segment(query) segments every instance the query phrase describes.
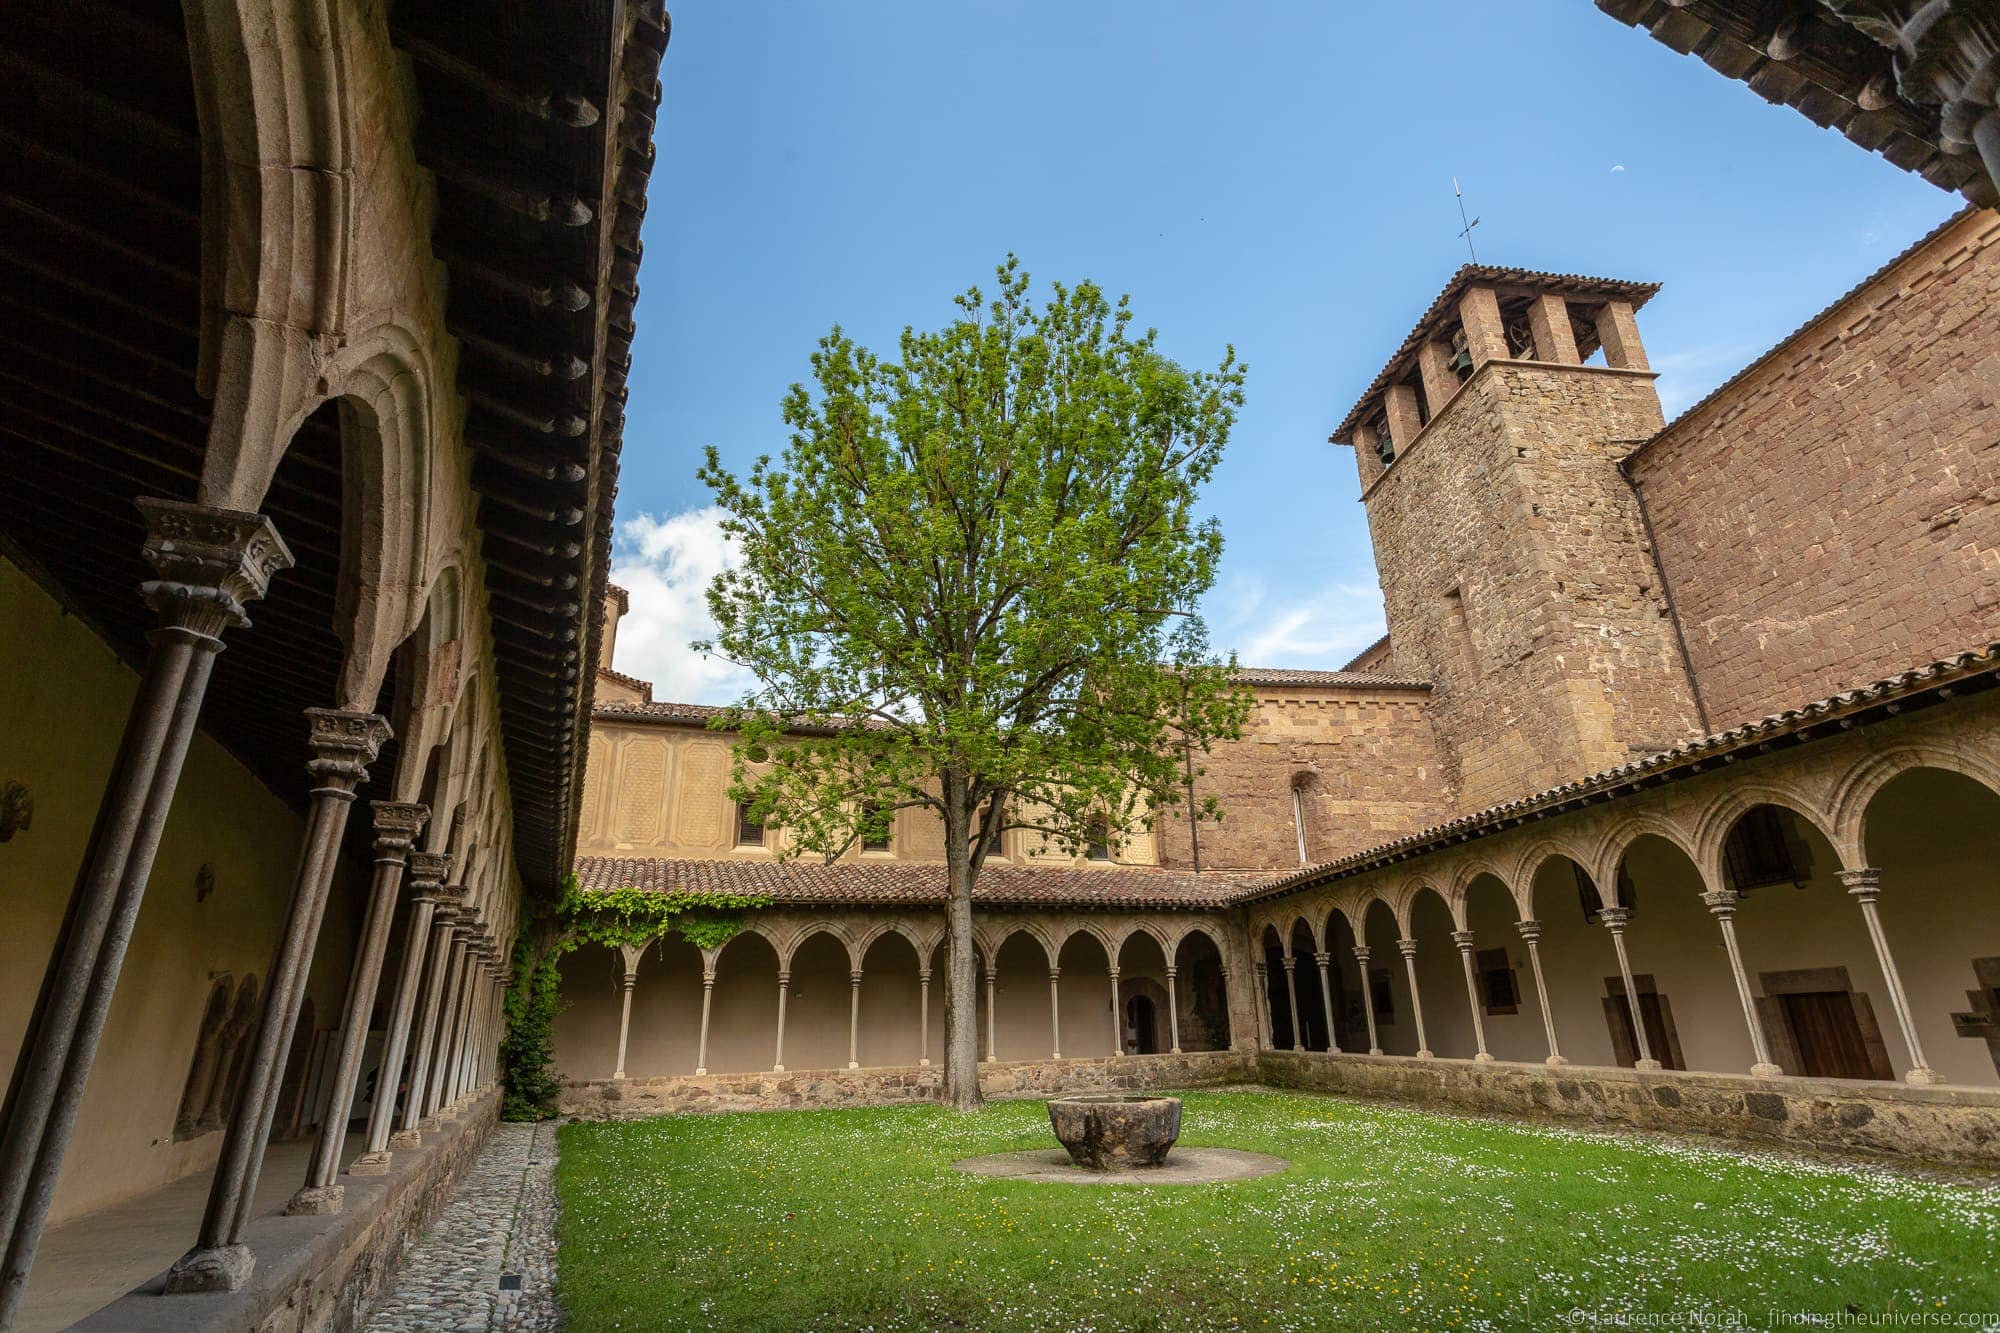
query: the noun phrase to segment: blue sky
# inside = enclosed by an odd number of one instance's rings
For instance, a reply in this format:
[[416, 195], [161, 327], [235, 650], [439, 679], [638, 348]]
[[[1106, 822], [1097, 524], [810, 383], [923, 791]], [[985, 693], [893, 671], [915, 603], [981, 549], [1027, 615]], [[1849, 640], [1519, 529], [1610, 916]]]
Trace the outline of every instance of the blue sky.
[[1352, 455], [1325, 437], [1465, 256], [1451, 180], [1463, 183], [1481, 261], [1665, 283], [1640, 320], [1670, 418], [1956, 209], [1958, 201], [1577, 0], [1399, 0], [1395, 3], [754, 3], [747, 0], [673, 0], [624, 452], [614, 577], [634, 591], [616, 666], [659, 682], [659, 697], [723, 703], [741, 688], [727, 666], [695, 660], [685, 644], [705, 630], [699, 592], [725, 556], [694, 467], [709, 443], [737, 468], [785, 443], [777, 405], [833, 322], [886, 352], [903, 326], [944, 323], [952, 297], [1012, 250], [1039, 279], [1094, 280], [1123, 293], [1179, 360], [1210, 366], [1230, 341], [1250, 365], [1249, 400], [1208, 498], [1229, 544], [1207, 615], [1218, 646], [1259, 665], [1336, 667], [1381, 632], [1380, 602]]

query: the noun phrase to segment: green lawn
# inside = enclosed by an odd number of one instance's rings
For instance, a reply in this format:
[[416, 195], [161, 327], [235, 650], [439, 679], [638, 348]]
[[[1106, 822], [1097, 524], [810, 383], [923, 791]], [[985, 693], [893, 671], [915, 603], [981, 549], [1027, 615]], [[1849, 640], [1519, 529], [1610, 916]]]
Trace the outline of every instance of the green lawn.
[[1081, 1187], [977, 1178], [949, 1169], [962, 1156], [1054, 1145], [1041, 1102], [996, 1103], [969, 1117], [930, 1107], [676, 1117], [621, 1124], [571, 1124], [561, 1131], [558, 1288], [575, 1328], [1504, 1328], [1607, 1325], [1704, 1326], [1620, 1318], [1635, 1313], [1741, 1311], [1740, 1326], [1769, 1327], [1772, 1312], [2000, 1312], [2000, 1194], [1963, 1185], [1652, 1141], [1466, 1119], [1309, 1095], [1225, 1091], [1185, 1094], [1183, 1141], [1285, 1155], [1294, 1169], [1259, 1181], [1184, 1187]]

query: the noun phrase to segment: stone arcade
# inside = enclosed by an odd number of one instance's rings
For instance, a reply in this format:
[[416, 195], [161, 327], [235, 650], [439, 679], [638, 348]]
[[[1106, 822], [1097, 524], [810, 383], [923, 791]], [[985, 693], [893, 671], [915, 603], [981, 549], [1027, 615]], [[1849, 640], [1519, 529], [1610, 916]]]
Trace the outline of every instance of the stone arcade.
[[[1017, 834], [989, 862], [975, 899], [985, 1080], [995, 1094], [1264, 1080], [1764, 1137], [1807, 1132], [1829, 1146], [1996, 1164], [2000, 1156], [2000, 490], [2000, 215], [1969, 209], [1936, 230], [1673, 423], [1664, 422], [1638, 325], [1652, 285], [1473, 265], [1453, 276], [1333, 435], [1355, 451], [1386, 604], [1389, 634], [1340, 671], [1243, 670], [1257, 705], [1243, 737], [1211, 753], [1201, 784], [1221, 797], [1226, 819], [1193, 830], [1170, 809], [1142, 836], [1074, 858]], [[599, 682], [578, 833], [584, 888], [721, 889], [768, 896], [773, 905], [720, 950], [673, 943], [575, 957], [557, 1037], [569, 1111], [588, 1115], [871, 1102], [934, 1095], [944, 1039], [933, 996], [944, 932], [940, 828], [928, 814], [903, 811], [889, 838], [822, 865], [783, 858], [784, 831], [750, 825], [725, 795], [729, 737], [707, 729], [716, 709], [653, 700], [647, 683], [606, 670]], [[616, 588], [606, 604], [606, 662], [627, 598]]]
[[7, 929], [0, 941], [0, 1034], [11, 1070], [0, 1150], [0, 1326], [95, 1322], [128, 1327], [351, 1323], [490, 1128], [505, 964], [526, 898], [553, 892], [570, 865], [606, 565], [665, 16], [659, 3], [517, 6], [506, 23], [467, 24], [457, 5], [306, 0], [82, 0], [12, 12], [0, 42], [0, 254], [7, 485], [0, 487], [0, 649], [10, 687], [0, 708]]

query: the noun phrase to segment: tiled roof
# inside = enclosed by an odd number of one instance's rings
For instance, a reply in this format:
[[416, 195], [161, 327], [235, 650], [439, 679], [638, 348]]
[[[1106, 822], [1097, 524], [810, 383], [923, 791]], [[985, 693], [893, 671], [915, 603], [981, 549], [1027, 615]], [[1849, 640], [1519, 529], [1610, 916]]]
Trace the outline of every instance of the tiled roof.
[[1886, 705], [1906, 705], [1927, 692], [1941, 699], [1970, 684], [1990, 686], [2000, 674], [2000, 641], [1789, 710], [1703, 737], [1620, 766], [1513, 801], [1504, 802], [1344, 858], [1283, 874], [1242, 891], [1241, 901], [1255, 901], [1406, 860], [1449, 843], [1465, 842], [1535, 817], [1544, 817], [1595, 799], [1606, 799], [1649, 781], [1655, 783], [1693, 774], [1712, 761], [1729, 762], [1744, 751], [1759, 752], [1780, 738], [1809, 732], [1814, 726], [1852, 724], [1859, 715]]
[[[580, 887], [586, 891], [635, 887], [663, 893], [701, 891], [768, 896], [774, 905], [821, 904], [860, 906], [942, 905], [946, 900], [946, 868], [942, 863], [873, 861], [827, 863], [802, 859], [663, 859], [579, 857], [576, 866]], [[988, 863], [982, 870], [973, 899], [982, 906], [1222, 909], [1273, 877], [1268, 873], [1190, 872], [1137, 868], [1104, 869]]]
[[1442, 316], [1455, 307], [1459, 297], [1472, 285], [1558, 289], [1569, 295], [1627, 300], [1637, 310], [1659, 291], [1659, 284], [1546, 272], [1501, 266], [1470, 264], [1460, 266], [1328, 439], [1336, 443], [1348, 440], [1370, 402], [1393, 380], [1400, 379], [1408, 359]]
[[1340, 687], [1427, 690], [1432, 688], [1431, 682], [1370, 672], [1258, 668], [1244, 667], [1234, 673], [1232, 679], [1238, 683], [1250, 686], [1326, 686]]
[[652, 683], [648, 681], [619, 672], [611, 668], [600, 666], [598, 674], [625, 686], [640, 692], [645, 702], [650, 703], [652, 699]]
[[[666, 701], [650, 701], [611, 700], [598, 703], [592, 712], [594, 717], [619, 720], [649, 720], [678, 724], [706, 726], [709, 721], [730, 711], [726, 707]], [[826, 734], [829, 728], [794, 722], [787, 730], [797, 735]], [[876, 719], [868, 719], [866, 725], [872, 728], [888, 725]]]

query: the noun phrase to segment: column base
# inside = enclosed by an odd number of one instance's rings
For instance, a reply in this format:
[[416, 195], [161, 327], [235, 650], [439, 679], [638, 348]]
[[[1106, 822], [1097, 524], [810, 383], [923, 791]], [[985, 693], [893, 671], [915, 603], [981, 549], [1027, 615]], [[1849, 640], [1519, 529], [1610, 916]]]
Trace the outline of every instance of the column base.
[[196, 1247], [178, 1260], [167, 1274], [164, 1291], [169, 1295], [237, 1291], [247, 1283], [255, 1267], [255, 1257], [247, 1245], [235, 1244], [211, 1248]]
[[919, 1064], [920, 1067], [929, 1067], [932, 1062], [926, 1057], [920, 1059]]
[[1415, 1058], [1423, 1060], [1430, 1060], [1436, 1058], [1433, 1052], [1427, 1049], [1421, 1049], [1415, 1053]]
[[1059, 1051], [1052, 1053], [1051, 1062], [1060, 1062], [1063, 1058]]
[[1784, 1072], [1780, 1066], [1769, 1062], [1761, 1062], [1753, 1066], [1750, 1072], [1753, 1077], [1766, 1078], [1775, 1078], [1783, 1076]]
[[1367, 1053], [1371, 1056], [1381, 1056], [1386, 1053], [1379, 1047], [1371, 1047]]
[[1183, 1049], [1177, 1046], [1170, 1047], [1170, 1054], [1177, 1055], [1183, 1054]]
[[696, 1076], [705, 1076], [708, 1072], [705, 1067], [698, 1067], [695, 1071]]
[[1911, 1069], [1905, 1076], [1905, 1082], [1912, 1086], [1933, 1086], [1945, 1084], [1946, 1078], [1930, 1067], [1920, 1066]]
[[1300, 1044], [1295, 1044], [1291, 1049], [1293, 1053], [1305, 1053], [1307, 1049]]
[[[786, 1072], [785, 1066], [781, 1064], [775, 1064], [773, 1068], [772, 1072], [777, 1073], [781, 1073]], [[706, 1070], [697, 1070], [697, 1073], [704, 1073]]]
[[1559, 1054], [1552, 1054], [1545, 1059], [1545, 1064], [1550, 1067], [1562, 1067], [1566, 1066], [1570, 1063], [1567, 1058]]
[[329, 1186], [305, 1187], [296, 1192], [288, 1202], [284, 1211], [287, 1216], [321, 1215], [335, 1215], [342, 1211], [344, 1204], [344, 1185], [334, 1184]]
[[1485, 1051], [1481, 1051], [1476, 1053], [1473, 1059], [1476, 1063], [1490, 1063], [1495, 1062], [1495, 1057], [1489, 1052]]
[[[388, 1151], [366, 1152], [352, 1162], [347, 1169], [348, 1174], [359, 1177], [377, 1177], [389, 1174], [392, 1164], [392, 1153]], [[399, 1134], [391, 1139], [392, 1146], [402, 1146], [395, 1141], [403, 1135]]]
[[846, 1067], [852, 1070], [857, 1070], [862, 1067], [855, 1061], [849, 1061]]
[[439, 1128], [439, 1121], [436, 1115], [422, 1117], [418, 1125], [418, 1130], [425, 1133], [436, 1132]]
[[415, 1149], [422, 1146], [423, 1138], [421, 1129], [406, 1129], [393, 1132], [388, 1140], [388, 1147], [393, 1150]]

